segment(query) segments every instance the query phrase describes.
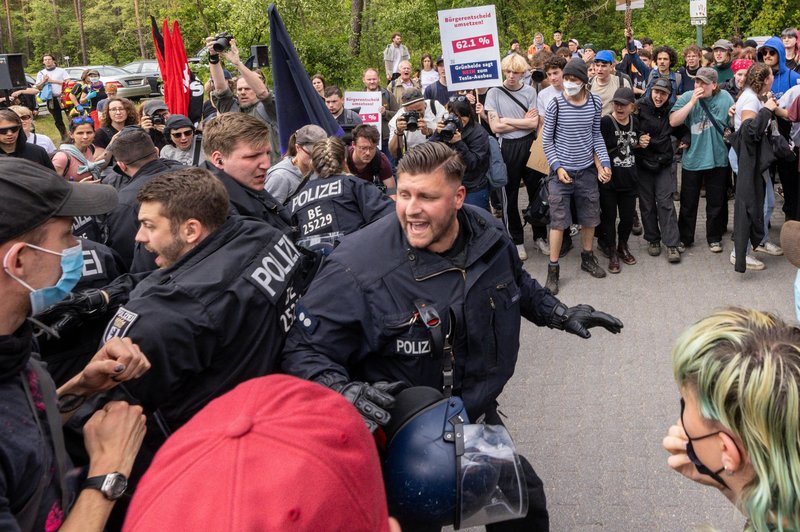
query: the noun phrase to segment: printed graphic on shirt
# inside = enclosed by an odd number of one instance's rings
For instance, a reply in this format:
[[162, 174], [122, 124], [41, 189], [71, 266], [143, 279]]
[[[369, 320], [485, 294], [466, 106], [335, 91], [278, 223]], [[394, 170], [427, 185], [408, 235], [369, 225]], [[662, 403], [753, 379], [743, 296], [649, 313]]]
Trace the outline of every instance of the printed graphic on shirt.
[[633, 153], [633, 148], [637, 141], [637, 135], [635, 131], [618, 130], [614, 132], [617, 142], [617, 148], [612, 150], [612, 166], [620, 168], [629, 168], [634, 166], [635, 160]]
[[270, 302], [276, 306], [290, 282], [299, 262], [300, 254], [292, 241], [287, 235], [283, 235], [278, 242], [268, 245], [245, 272], [246, 279], [263, 292]]
[[122, 307], [120, 307], [112, 320], [108, 324], [103, 337], [103, 341], [106, 342], [115, 337], [125, 337], [133, 324], [138, 319], [139, 315]]

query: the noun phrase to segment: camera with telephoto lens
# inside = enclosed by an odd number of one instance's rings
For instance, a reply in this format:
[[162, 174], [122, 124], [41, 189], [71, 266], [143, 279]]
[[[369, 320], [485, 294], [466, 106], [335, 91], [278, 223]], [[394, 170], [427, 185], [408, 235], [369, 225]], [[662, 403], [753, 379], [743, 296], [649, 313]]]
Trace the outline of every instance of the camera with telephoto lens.
[[165, 125], [165, 119], [163, 115], [159, 114], [154, 114], [150, 116], [153, 126], [161, 125]]
[[402, 117], [406, 122], [406, 128], [409, 132], [413, 132], [418, 130], [418, 124], [419, 114], [416, 110], [403, 113]]
[[212, 46], [215, 52], [222, 52], [227, 49], [230, 45], [230, 41], [234, 38], [232, 34], [228, 32], [221, 32], [214, 37], [215, 40]]
[[458, 116], [452, 113], [444, 116], [443, 120], [445, 125], [439, 133], [439, 135], [443, 140], [448, 141], [452, 140], [453, 137], [457, 131], [459, 131], [461, 124], [460, 120]]

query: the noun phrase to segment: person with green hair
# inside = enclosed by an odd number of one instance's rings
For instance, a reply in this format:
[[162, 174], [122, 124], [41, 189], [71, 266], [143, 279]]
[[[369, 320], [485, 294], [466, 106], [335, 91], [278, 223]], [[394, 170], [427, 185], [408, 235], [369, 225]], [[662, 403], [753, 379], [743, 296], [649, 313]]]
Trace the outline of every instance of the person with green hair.
[[676, 471], [696, 482], [717, 488], [749, 518], [745, 530], [800, 530], [800, 328], [788, 324], [773, 314], [742, 308], [729, 308], [711, 314], [693, 325], [680, 336], [672, 352], [673, 372], [681, 394], [681, 418], [670, 429], [662, 444], [670, 454], [668, 464]]

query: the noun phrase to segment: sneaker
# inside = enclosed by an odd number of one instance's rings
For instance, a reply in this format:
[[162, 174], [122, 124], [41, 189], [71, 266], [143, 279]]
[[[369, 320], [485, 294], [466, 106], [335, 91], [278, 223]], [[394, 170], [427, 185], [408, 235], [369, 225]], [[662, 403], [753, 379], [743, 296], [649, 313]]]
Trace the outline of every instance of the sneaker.
[[549, 243], [545, 239], [540, 237], [541, 238], [536, 238], [534, 242], [539, 251], [544, 255], [549, 256], [550, 248]]
[[583, 251], [581, 254], [581, 269], [596, 278], [605, 278], [606, 273], [599, 264], [594, 254], [590, 250], [589, 252]]
[[651, 256], [655, 257], [660, 255], [662, 250], [660, 242], [650, 242], [648, 245], [648, 254]]
[[598, 239], [597, 248], [598, 250], [604, 257], [609, 258], [611, 257], [612, 253], [611, 247], [609, 246], [605, 243], [599, 240]]
[[709, 250], [713, 253], [721, 253], [723, 249], [721, 242], [711, 242], [713, 243], [709, 243]]
[[782, 248], [770, 242], [766, 242], [766, 243], [759, 246], [755, 248], [755, 252], [760, 252], [775, 256], [780, 256], [784, 254]]
[[683, 242], [679, 242], [678, 246], [677, 247], [678, 252], [682, 254], [686, 252], [686, 247], [687, 247]]
[[524, 261], [528, 258], [527, 255], [526, 251], [524, 247], [524, 244], [520, 244], [516, 246], [516, 247], [520, 260]]
[[575, 236], [579, 233], [581, 229], [581, 225], [575, 224], [574, 224], [570, 226], [570, 236]]
[[559, 283], [559, 275], [560, 267], [558, 263], [554, 264], [548, 264], [548, 273], [545, 288], [549, 290], [553, 295], [557, 295], [559, 290], [558, 281]]
[[[764, 270], [766, 267], [764, 263], [753, 256], [753, 255], [749, 254], [746, 257], [746, 269], [756, 271]], [[735, 265], [736, 261], [735, 251], [730, 254], [730, 263]]]
[[634, 213], [634, 220], [631, 233], [636, 236], [639, 236], [643, 234], [643, 228], [640, 219], [639, 213], [636, 210]]
[[676, 247], [667, 247], [667, 258], [668, 262], [673, 263], [677, 263], [681, 262], [681, 255], [679, 249]]

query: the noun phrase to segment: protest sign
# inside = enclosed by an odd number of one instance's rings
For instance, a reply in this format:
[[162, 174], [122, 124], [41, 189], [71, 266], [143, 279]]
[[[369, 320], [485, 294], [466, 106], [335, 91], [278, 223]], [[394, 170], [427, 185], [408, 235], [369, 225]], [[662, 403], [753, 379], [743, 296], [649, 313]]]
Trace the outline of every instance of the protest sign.
[[494, 5], [438, 11], [440, 35], [446, 72], [448, 91], [466, 90], [482, 87], [498, 86], [502, 84], [496, 14]]

